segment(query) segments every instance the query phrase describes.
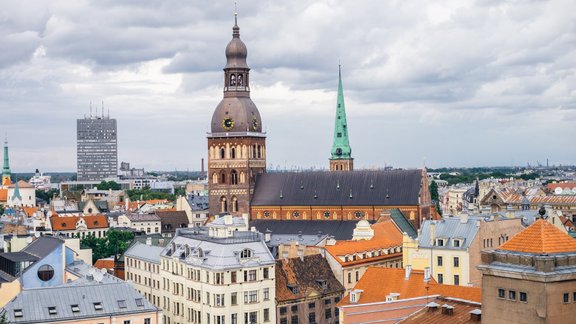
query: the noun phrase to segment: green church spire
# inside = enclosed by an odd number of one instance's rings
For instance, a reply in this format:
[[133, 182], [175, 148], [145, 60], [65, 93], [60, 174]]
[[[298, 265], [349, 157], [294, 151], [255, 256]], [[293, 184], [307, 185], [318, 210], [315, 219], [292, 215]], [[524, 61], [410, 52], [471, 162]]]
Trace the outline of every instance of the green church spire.
[[343, 90], [341, 72], [341, 68], [339, 64], [339, 78], [337, 100], [336, 114], [335, 125], [334, 138], [331, 153], [331, 160], [352, 159], [351, 154], [351, 148], [349, 144], [346, 115], [345, 108]]
[[4, 144], [4, 156], [3, 169], [2, 176], [4, 177], [8, 177], [11, 175], [11, 171], [9, 165], [8, 145], [7, 139], [6, 139]]

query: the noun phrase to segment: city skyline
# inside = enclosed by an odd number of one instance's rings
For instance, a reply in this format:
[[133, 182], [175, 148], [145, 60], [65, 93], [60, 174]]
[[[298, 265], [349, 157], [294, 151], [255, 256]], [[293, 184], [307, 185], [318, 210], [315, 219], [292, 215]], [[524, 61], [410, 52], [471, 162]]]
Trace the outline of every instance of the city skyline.
[[[383, 3], [372, 1], [341, 3], [336, 1], [275, 3], [271, 1], [239, 2], [238, 7], [242, 41], [246, 42], [251, 70], [252, 98], [262, 114], [262, 125], [267, 134], [268, 163], [279, 167], [328, 168], [334, 129], [338, 79], [338, 64], [342, 63], [342, 78], [354, 168], [393, 166], [407, 168], [427, 166], [481, 166], [542, 164], [576, 164], [569, 132], [576, 124], [576, 31], [571, 27], [576, 15], [576, 3], [560, 0], [524, 3], [480, 1], [471, 4], [454, 1]], [[0, 57], [0, 110], [2, 117], [0, 132], [8, 134], [12, 172], [76, 171], [75, 120], [92, 113], [109, 115], [118, 121], [118, 159], [149, 170], [199, 170], [201, 157], [206, 159], [206, 134], [210, 128], [210, 117], [222, 96], [222, 69], [225, 63], [224, 49], [232, 33], [234, 5], [232, 1], [203, 4], [144, 1], [53, 2], [33, 5], [15, 1], [1, 3], [0, 46], [6, 54]]]

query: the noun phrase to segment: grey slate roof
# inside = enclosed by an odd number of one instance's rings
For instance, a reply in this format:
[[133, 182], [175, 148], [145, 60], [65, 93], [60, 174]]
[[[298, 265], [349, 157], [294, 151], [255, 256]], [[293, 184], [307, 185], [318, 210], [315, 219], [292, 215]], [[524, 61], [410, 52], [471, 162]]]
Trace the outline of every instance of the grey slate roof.
[[160, 265], [160, 255], [164, 248], [165, 247], [159, 246], [148, 245], [135, 241], [128, 249], [124, 254], [125, 257], [130, 257], [155, 263]]
[[[253, 267], [265, 265], [274, 265], [274, 259], [264, 242], [261, 234], [253, 232], [241, 231], [237, 231], [233, 232], [234, 236], [227, 238], [219, 238], [208, 236], [205, 231], [180, 229], [167, 247], [162, 251], [161, 255], [168, 257], [178, 257], [181, 262], [195, 266], [210, 269], [236, 269]], [[240, 252], [245, 249], [252, 250], [253, 257], [247, 260], [240, 260], [239, 256]], [[186, 247], [189, 247], [189, 256], [185, 256]], [[203, 258], [198, 254], [203, 253]], [[176, 250], [172, 249], [175, 244]]]
[[16, 278], [5, 272], [0, 270], [0, 284], [3, 283], [7, 282], [11, 282], [15, 280], [16, 280]]
[[390, 212], [392, 220], [393, 220], [396, 225], [400, 228], [401, 232], [405, 233], [414, 239], [418, 236], [417, 232], [412, 223], [408, 221], [402, 212], [398, 209], [392, 209]]
[[44, 258], [46, 256], [59, 246], [65, 242], [61, 239], [56, 237], [48, 236], [41, 236], [25, 247], [22, 251], [29, 253], [36, 256], [40, 258]]
[[89, 264], [88, 264], [81, 260], [75, 260], [74, 262], [67, 265], [65, 270], [73, 274], [79, 278], [66, 284], [71, 285], [82, 285], [87, 283], [91, 283], [94, 279], [94, 277], [98, 276], [100, 282], [105, 283], [121, 282], [122, 280], [109, 274], [108, 273]]
[[[95, 283], [78, 286], [79, 285], [67, 285], [54, 287], [29, 289], [24, 290], [3, 308], [9, 323], [47, 323], [57, 321], [70, 321], [114, 315], [124, 315], [140, 313], [155, 312], [160, 311], [141, 295], [127, 282], [105, 283]], [[50, 315], [47, 307], [56, 307], [57, 314]], [[21, 309], [23, 317], [16, 318], [14, 310]], [[96, 310], [93, 303], [100, 302], [103, 310]], [[80, 312], [72, 312], [71, 305], [78, 305]], [[122, 309], [117, 301], [124, 300], [126, 307]], [[137, 306], [136, 299], [141, 299], [142, 306]]]
[[289, 221], [273, 220], [256, 220], [250, 222], [250, 227], [254, 226], [259, 232], [264, 233], [267, 231], [271, 231], [273, 235], [280, 234], [297, 234], [310, 235], [327, 234], [332, 236], [337, 240], [351, 240], [353, 236], [353, 232], [356, 226], [357, 222], [351, 221], [334, 221], [312, 220], [293, 220]]
[[159, 216], [155, 214], [143, 214], [133, 213], [130, 213], [126, 214], [126, 216], [129, 220], [133, 222], [136, 221], [159, 221], [161, 220]]
[[36, 256], [26, 252], [19, 251], [19, 252], [4, 253], [0, 254], [0, 257], [15, 262], [30, 261], [34, 262], [40, 259]]
[[161, 221], [161, 233], [175, 233], [177, 228], [184, 228], [188, 226], [189, 222], [187, 215], [185, 211], [164, 211], [156, 210], [156, 215], [160, 217]]
[[336, 205], [351, 206], [413, 206], [418, 204], [421, 181], [421, 170], [388, 170], [380, 171], [326, 172], [328, 171], [306, 172], [266, 173], [259, 176], [251, 203], [252, 206], [311, 206], [332, 206]]
[[[430, 248], [430, 225], [432, 221], [436, 224], [435, 233], [435, 237], [438, 238], [449, 239], [449, 241], [444, 243], [444, 246], [433, 245], [434, 249], [443, 249], [464, 250], [468, 248], [479, 231], [478, 221], [482, 221], [483, 217], [469, 217], [466, 223], [462, 223], [459, 217], [446, 217], [441, 220], [427, 220], [422, 223], [420, 234], [418, 238], [419, 247]], [[459, 247], [454, 247], [452, 239], [456, 238], [464, 240]]]

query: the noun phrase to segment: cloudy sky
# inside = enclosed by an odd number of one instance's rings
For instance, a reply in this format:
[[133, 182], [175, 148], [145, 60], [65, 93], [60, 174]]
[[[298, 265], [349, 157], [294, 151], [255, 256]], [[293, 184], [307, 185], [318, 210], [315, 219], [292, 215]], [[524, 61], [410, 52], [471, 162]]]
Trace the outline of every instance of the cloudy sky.
[[[429, 167], [519, 165], [550, 160], [551, 164], [575, 164], [576, 94], [576, 2], [572, 0], [531, 1], [527, 0], [397, 0], [384, 1], [374, 0], [338, 1], [329, 0], [240, 0], [238, 6], [241, 37], [248, 47], [253, 99], [259, 108], [267, 134], [268, 162], [275, 167], [327, 168], [333, 134], [338, 68], [341, 61], [351, 144], [357, 168], [392, 166], [407, 168], [421, 166], [424, 160]], [[150, 170], [199, 170], [201, 157], [206, 157], [206, 136], [213, 110], [221, 99], [225, 47], [231, 36], [234, 7], [233, 0], [202, 1], [196, 0], [1, 0], [0, 5], [0, 133], [9, 135], [12, 171], [76, 171], [76, 119], [90, 114], [90, 103], [100, 115], [103, 101], [105, 113], [118, 120], [119, 160]]]

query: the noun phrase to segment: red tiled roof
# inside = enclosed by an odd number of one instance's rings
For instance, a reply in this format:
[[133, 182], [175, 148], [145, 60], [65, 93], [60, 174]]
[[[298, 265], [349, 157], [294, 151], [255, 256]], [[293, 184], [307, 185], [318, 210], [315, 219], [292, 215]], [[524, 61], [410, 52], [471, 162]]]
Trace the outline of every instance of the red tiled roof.
[[539, 219], [528, 227], [514, 236], [508, 241], [501, 245], [498, 249], [507, 251], [542, 254], [569, 252], [576, 252], [576, 240], [547, 221], [542, 219]]
[[[363, 290], [358, 304], [362, 304], [386, 301], [386, 296], [392, 293], [400, 293], [399, 299], [403, 299], [419, 297], [429, 295], [441, 295], [447, 297], [451, 297], [480, 302], [481, 300], [481, 288], [438, 284], [433, 278], [427, 283], [424, 280], [424, 271], [412, 270], [408, 280], [405, 279], [405, 269], [392, 268], [370, 267], [361, 278], [354, 288]], [[347, 295], [337, 306], [350, 305], [349, 298]], [[428, 285], [428, 292], [426, 288]]]
[[547, 188], [551, 190], [555, 190], [554, 189], [559, 187], [563, 189], [567, 188], [571, 189], [576, 188], [576, 183], [549, 183], [551, 184], [547, 184]]
[[0, 189], [0, 201], [6, 202], [7, 201], [8, 191], [7, 189]]
[[459, 300], [452, 300], [454, 299], [440, 297], [433, 300], [440, 305], [449, 305], [453, 307], [452, 315], [444, 314], [440, 308], [434, 311], [429, 311], [427, 307], [425, 307], [397, 323], [440, 324], [451, 323], [449, 324], [468, 323], [480, 323], [472, 319], [470, 312], [477, 309], [481, 309], [481, 306], [477, 304]]
[[[347, 262], [342, 261], [338, 256], [343, 256], [383, 249], [394, 247], [402, 246], [402, 234], [391, 219], [383, 222], [377, 223], [372, 225], [372, 229], [374, 230], [374, 237], [369, 240], [343, 241], [337, 241], [335, 245], [324, 247], [340, 264], [348, 264], [352, 262], [357, 262], [362, 260], [351, 261]], [[381, 255], [385, 258], [390, 255]]]
[[28, 217], [32, 216], [37, 210], [38, 212], [38, 208], [36, 207], [23, 207], [23, 209], [25, 213]]
[[77, 216], [69, 216], [61, 217], [53, 215], [50, 219], [52, 226], [53, 231], [72, 230], [76, 230], [76, 224], [81, 217], [85, 222], [88, 229], [104, 228], [108, 228], [108, 221], [106, 215]]
[[[18, 186], [20, 189], [25, 188], [35, 188], [27, 182], [22, 180], [20, 180], [16, 183], [18, 183]], [[15, 188], [15, 184], [12, 184], [7, 187], [11, 188]]]
[[112, 259], [108, 259], [98, 259], [93, 266], [99, 269], [113, 269], [115, 265], [114, 260]]

